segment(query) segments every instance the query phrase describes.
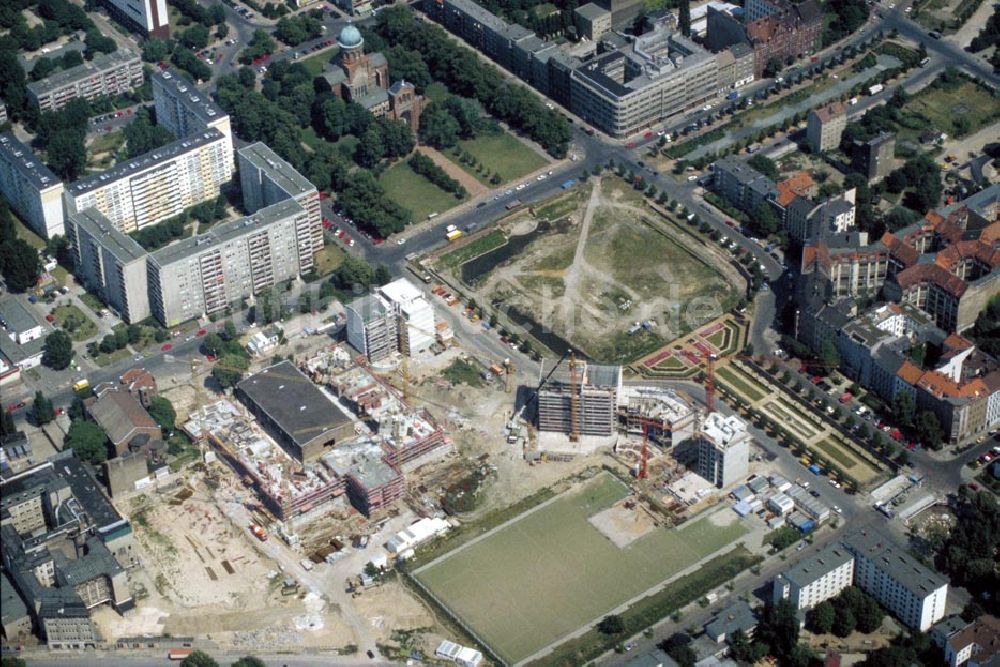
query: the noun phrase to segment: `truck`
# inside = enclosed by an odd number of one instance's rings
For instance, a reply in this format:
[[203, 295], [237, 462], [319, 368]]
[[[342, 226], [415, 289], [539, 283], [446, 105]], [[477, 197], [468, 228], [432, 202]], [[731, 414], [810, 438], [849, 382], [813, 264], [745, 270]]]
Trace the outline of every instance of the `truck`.
[[82, 391], [86, 389], [90, 386], [88, 380], [84, 378], [77, 381], [72, 385], [73, 390], [77, 392]]
[[518, 199], [509, 202], [505, 205], [505, 209], [509, 211], [514, 209], [522, 205], [522, 202]]
[[884, 84], [875, 84], [869, 88], [869, 94], [873, 96], [881, 93], [884, 89]]
[[455, 229], [446, 233], [446, 239], [450, 242], [452, 242], [463, 236], [463, 231]]
[[170, 661], [181, 661], [188, 657], [193, 653], [193, 649], [189, 648], [175, 648], [169, 650], [167, 656]]
[[250, 525], [250, 529], [253, 535], [261, 541], [267, 541], [268, 537], [266, 530], [258, 524], [254, 523]]

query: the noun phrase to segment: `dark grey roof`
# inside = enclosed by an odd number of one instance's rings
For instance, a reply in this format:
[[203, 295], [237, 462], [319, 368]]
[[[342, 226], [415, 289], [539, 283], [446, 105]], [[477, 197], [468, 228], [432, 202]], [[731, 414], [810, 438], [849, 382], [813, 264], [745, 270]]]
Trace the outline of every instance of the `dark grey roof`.
[[30, 307], [19, 298], [12, 295], [7, 298], [0, 300], [0, 321], [8, 330], [18, 333], [23, 332], [41, 325], [41, 323], [35, 316]]
[[74, 587], [101, 576], [111, 577], [123, 570], [104, 544], [97, 537], [91, 537], [86, 541], [87, 553], [76, 558], [69, 558], [63, 553], [57, 550], [52, 552], [52, 556], [64, 584]]
[[346, 79], [346, 74], [342, 68], [338, 66], [333, 66], [321, 72], [321, 75], [331, 87], [336, 86], [340, 86]]
[[858, 531], [846, 537], [844, 541], [845, 546], [856, 555], [865, 557], [882, 571], [914, 594], [925, 595], [947, 584], [947, 579], [942, 575], [926, 567], [918, 562], [902, 548], [890, 543], [886, 537], [871, 531]]
[[351, 421], [312, 381], [290, 362], [286, 360], [263, 370], [241, 381], [237, 386], [238, 391], [268, 415], [282, 431], [299, 446], [303, 447], [316, 438], [329, 431], [342, 427]]
[[782, 574], [784, 578], [801, 588], [810, 585], [830, 572], [852, 560], [853, 556], [850, 551], [839, 544], [835, 544], [824, 549], [800, 562]]
[[758, 622], [754, 612], [746, 601], [741, 600], [722, 611], [710, 622], [705, 627], [706, 632], [711, 639], [722, 636], [729, 637], [738, 630], [748, 633], [756, 627]]
[[202, 123], [206, 125], [227, 115], [216, 103], [209, 94], [202, 92], [177, 69], [171, 67], [162, 71], [155, 67], [151, 79], [159, 82], [178, 99], [187, 112], [196, 116]]
[[368, 94], [356, 100], [360, 105], [366, 109], [370, 109], [388, 101], [388, 94], [386, 90], [381, 88], [376, 88]]
[[0, 617], [4, 626], [14, 622], [27, 616], [27, 609], [24, 602], [6, 573], [0, 573]]
[[128, 264], [134, 261], [145, 259], [147, 252], [131, 237], [118, 230], [111, 221], [95, 208], [91, 207], [82, 211], [70, 212], [69, 217], [90, 236], [100, 241], [100, 245], [119, 261], [123, 264]]
[[594, 20], [610, 14], [610, 12], [602, 7], [592, 2], [581, 6], [576, 9], [576, 13], [583, 18], [590, 20]]
[[[616, 387], [621, 376], [621, 366], [600, 365], [578, 360], [580, 372], [585, 375], [588, 384], [597, 387]], [[551, 375], [547, 384], [570, 384], [569, 359], [562, 361]], [[555, 362], [550, 359], [545, 359], [541, 365], [541, 378], [548, 376]]]
[[0, 497], [0, 506], [5, 512], [9, 506], [20, 503], [28, 498], [46, 493], [53, 492], [65, 487], [68, 483], [56, 475], [52, 466], [42, 465], [33, 471], [22, 474], [10, 480], [4, 480]]
[[102, 492], [100, 485], [85, 463], [76, 457], [71, 448], [57, 454], [50, 459], [53, 463], [56, 474], [69, 483], [74, 496], [95, 523], [99, 534], [103, 534], [116, 529], [127, 523]]
[[658, 648], [650, 652], [636, 656], [624, 664], [627, 667], [678, 667], [678, 663], [662, 650]]
[[815, 0], [806, 0], [795, 6], [798, 16], [804, 23], [810, 23], [819, 20], [823, 15], [822, 11]]
[[14, 166], [21, 176], [32, 183], [32, 185], [40, 190], [55, 186], [61, 183], [60, 179], [39, 159], [35, 156], [31, 149], [17, 139], [13, 132], [8, 131], [0, 134], [0, 157]]
[[256, 142], [238, 150], [239, 157], [250, 162], [255, 168], [261, 170], [267, 178], [272, 181], [290, 197], [295, 197], [304, 193], [317, 190], [315, 186], [288, 162], [276, 154], [272, 149], [262, 142]]
[[17, 365], [32, 357], [34, 357], [42, 353], [46, 335], [20, 345], [5, 335], [0, 334], [0, 353], [14, 365]]
[[107, 72], [121, 66], [140, 62], [139, 56], [133, 52], [125, 49], [120, 49], [109, 54], [97, 53], [92, 60], [70, 68], [56, 72], [50, 76], [35, 82], [28, 83], [27, 88], [37, 97], [53, 90], [91, 78], [96, 74]]
[[743, 41], [730, 45], [729, 49], [736, 60], [744, 57], [752, 56], [753, 50], [748, 42]]

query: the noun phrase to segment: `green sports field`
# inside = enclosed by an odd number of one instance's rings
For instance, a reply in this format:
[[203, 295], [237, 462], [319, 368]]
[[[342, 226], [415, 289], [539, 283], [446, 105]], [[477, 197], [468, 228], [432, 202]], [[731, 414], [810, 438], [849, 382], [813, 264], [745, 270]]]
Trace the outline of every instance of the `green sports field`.
[[586, 520], [626, 496], [629, 490], [618, 480], [606, 472], [561, 496], [539, 510], [528, 513], [477, 542], [415, 571], [416, 578], [507, 662], [514, 663], [528, 657], [567, 634], [599, 618], [611, 610], [742, 537], [748, 531], [724, 512], [705, 517], [675, 529], [655, 529], [624, 548], [617, 547]]

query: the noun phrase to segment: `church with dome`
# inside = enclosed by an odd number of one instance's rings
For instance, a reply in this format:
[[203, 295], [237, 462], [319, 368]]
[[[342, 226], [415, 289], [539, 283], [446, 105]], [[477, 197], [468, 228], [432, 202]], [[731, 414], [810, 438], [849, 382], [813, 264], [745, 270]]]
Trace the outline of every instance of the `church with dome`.
[[337, 39], [340, 50], [337, 64], [331, 65], [321, 73], [330, 86], [333, 93], [344, 100], [357, 103], [376, 116], [405, 122], [415, 134], [419, 128], [420, 116], [425, 104], [424, 96], [417, 95], [414, 85], [405, 81], [398, 81], [390, 86], [387, 60], [381, 52], [366, 54], [364, 50], [364, 41], [359, 29], [349, 22], [341, 31]]

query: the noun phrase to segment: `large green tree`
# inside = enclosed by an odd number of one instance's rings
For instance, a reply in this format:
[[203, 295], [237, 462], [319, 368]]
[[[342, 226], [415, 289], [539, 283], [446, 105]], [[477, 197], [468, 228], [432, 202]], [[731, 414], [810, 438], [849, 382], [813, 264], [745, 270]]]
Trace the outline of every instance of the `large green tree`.
[[51, 401], [40, 391], [36, 391], [32, 407], [32, 415], [37, 425], [44, 425], [52, 421], [55, 416], [54, 409]]
[[0, 272], [8, 289], [13, 292], [24, 292], [36, 285], [42, 269], [37, 252], [32, 246], [22, 239], [14, 236], [12, 231], [10, 235], [0, 240]]
[[106, 434], [95, 422], [84, 419], [73, 420], [64, 439], [64, 444], [74, 450], [80, 458], [93, 464], [98, 464], [108, 459], [108, 440]]
[[61, 329], [57, 329], [48, 335], [43, 345], [43, 349], [42, 364], [54, 370], [63, 370], [68, 367], [73, 357], [73, 352], [72, 341], [68, 333]]
[[825, 634], [831, 632], [834, 622], [836, 613], [833, 605], [829, 600], [825, 600], [814, 607], [807, 615], [807, 620], [810, 630], [819, 634]]
[[176, 413], [171, 401], [163, 397], [159, 396], [152, 399], [148, 408], [148, 412], [164, 432], [168, 432], [173, 431], [175, 427]]
[[81, 129], [59, 129], [49, 137], [46, 148], [48, 160], [48, 165], [52, 171], [66, 181], [74, 181], [83, 174], [86, 163], [86, 151], [84, 143], [85, 135]]
[[180, 663], [181, 667], [219, 667], [218, 662], [212, 657], [200, 650], [195, 650]]

